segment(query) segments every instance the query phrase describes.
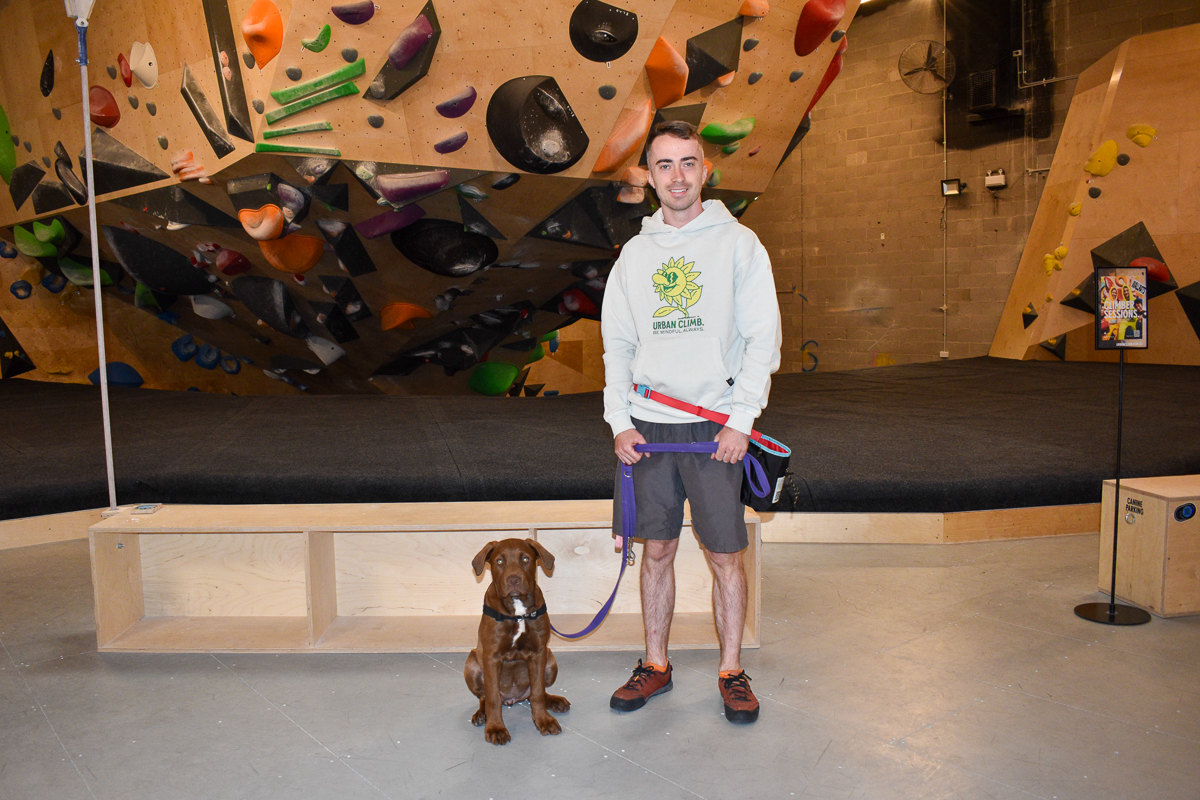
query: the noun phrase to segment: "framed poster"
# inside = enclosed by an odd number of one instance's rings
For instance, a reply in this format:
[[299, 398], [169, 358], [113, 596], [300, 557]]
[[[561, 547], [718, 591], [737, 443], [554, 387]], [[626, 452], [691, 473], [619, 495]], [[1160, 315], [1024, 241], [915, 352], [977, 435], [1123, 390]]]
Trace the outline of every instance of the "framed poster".
[[1143, 267], [1095, 267], [1096, 296], [1096, 308], [1095, 341], [1097, 350], [1109, 350], [1127, 348], [1146, 348], [1148, 344], [1148, 296], [1147, 269]]

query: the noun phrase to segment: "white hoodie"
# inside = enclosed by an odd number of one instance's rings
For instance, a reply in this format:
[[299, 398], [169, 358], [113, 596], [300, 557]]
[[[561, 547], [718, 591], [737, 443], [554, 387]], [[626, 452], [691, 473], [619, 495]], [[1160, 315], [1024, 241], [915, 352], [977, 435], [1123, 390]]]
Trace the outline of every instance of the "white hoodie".
[[616, 435], [633, 427], [631, 416], [644, 421], [672, 423], [694, 422], [703, 419], [638, 395], [633, 389], [634, 382], [691, 404], [729, 415], [728, 426], [748, 435], [767, 402], [771, 374], [780, 366], [781, 322], [769, 257], [753, 232], [740, 224], [719, 200], [704, 201], [702, 213], [680, 229], [664, 223], [661, 209], [643, 220], [641, 233], [626, 244], [607, 281], [601, 314], [606, 384], [603, 394], [605, 418]]

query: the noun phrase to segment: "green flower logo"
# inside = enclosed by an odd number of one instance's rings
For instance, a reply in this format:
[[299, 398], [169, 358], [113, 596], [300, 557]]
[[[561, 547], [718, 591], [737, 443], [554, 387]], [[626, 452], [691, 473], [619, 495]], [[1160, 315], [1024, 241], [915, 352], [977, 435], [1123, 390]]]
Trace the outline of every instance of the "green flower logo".
[[695, 262], [684, 263], [683, 256], [670, 260], [657, 272], [652, 276], [655, 290], [662, 301], [668, 304], [658, 309], [654, 314], [655, 318], [662, 317], [679, 310], [686, 317], [690, 316], [688, 309], [697, 303], [702, 293], [702, 286], [694, 281], [701, 273], [692, 271]]

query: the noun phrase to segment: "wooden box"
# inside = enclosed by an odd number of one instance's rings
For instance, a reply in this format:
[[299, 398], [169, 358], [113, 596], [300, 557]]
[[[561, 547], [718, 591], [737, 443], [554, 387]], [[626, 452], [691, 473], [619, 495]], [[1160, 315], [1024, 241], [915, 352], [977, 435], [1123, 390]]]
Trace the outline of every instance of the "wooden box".
[[[554, 626], [565, 632], [581, 631], [611, 594], [620, 565], [611, 534], [612, 501], [547, 501], [543, 502], [218, 506], [166, 506], [149, 515], [134, 516], [128, 509], [89, 528], [99, 650], [105, 651], [172, 652], [235, 651], [268, 652], [418, 652], [465, 651], [474, 647], [487, 580], [473, 575], [471, 559], [489, 540], [535, 537], [556, 557], [554, 576], [538, 575]], [[676, 562], [677, 598], [671, 640], [672, 648], [717, 648], [711, 606], [711, 573], [687, 517]], [[627, 569], [609, 617], [597, 631], [578, 642], [555, 638], [554, 649], [641, 649], [644, 645], [640, 608], [638, 568]], [[759, 517], [746, 510], [750, 546], [744, 555], [749, 591], [744, 647], [759, 645]]]
[[[1194, 513], [1188, 518], [1186, 505], [1200, 506], [1200, 475], [1127, 479], [1120, 482], [1121, 493], [1117, 524], [1118, 542], [1116, 596], [1165, 617], [1200, 613], [1200, 521]], [[1111, 589], [1115, 481], [1104, 482], [1100, 525], [1099, 588], [1106, 593]]]

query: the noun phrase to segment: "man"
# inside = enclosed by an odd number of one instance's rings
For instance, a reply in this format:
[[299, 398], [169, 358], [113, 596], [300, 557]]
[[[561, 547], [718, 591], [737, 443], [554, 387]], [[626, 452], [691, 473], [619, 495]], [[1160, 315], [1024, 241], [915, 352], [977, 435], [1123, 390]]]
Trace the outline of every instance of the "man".
[[[742, 465], [753, 423], [767, 402], [771, 375], [779, 366], [781, 338], [779, 312], [769, 258], [755, 235], [736, 221], [720, 201], [700, 202], [700, 191], [708, 176], [697, 128], [682, 121], [660, 123], [649, 135], [647, 157], [650, 182], [662, 204], [660, 210], [643, 221], [641, 233], [626, 244], [608, 279], [601, 316], [606, 382], [604, 393], [605, 419], [613, 429], [615, 453], [623, 464], [633, 465], [639, 538], [645, 538], [640, 577], [646, 652], [629, 681], [614, 693], [609, 706], [620, 711], [633, 711], [673, 686], [667, 649], [675, 596], [673, 563], [681, 531], [685, 496], [690, 500], [694, 530], [703, 545], [714, 575], [713, 606], [720, 647], [719, 686], [728, 720], [746, 724], [757, 719], [759, 706], [739, 661], [747, 598], [742, 554], [748, 543], [740, 494]], [[641, 396], [632, 389], [635, 383], [691, 404], [730, 415], [725, 427]], [[716, 440], [716, 454], [665, 453], [642, 456], [633, 446], [651, 441], [675, 443]], [[613, 518], [620, 520], [619, 468]]]

